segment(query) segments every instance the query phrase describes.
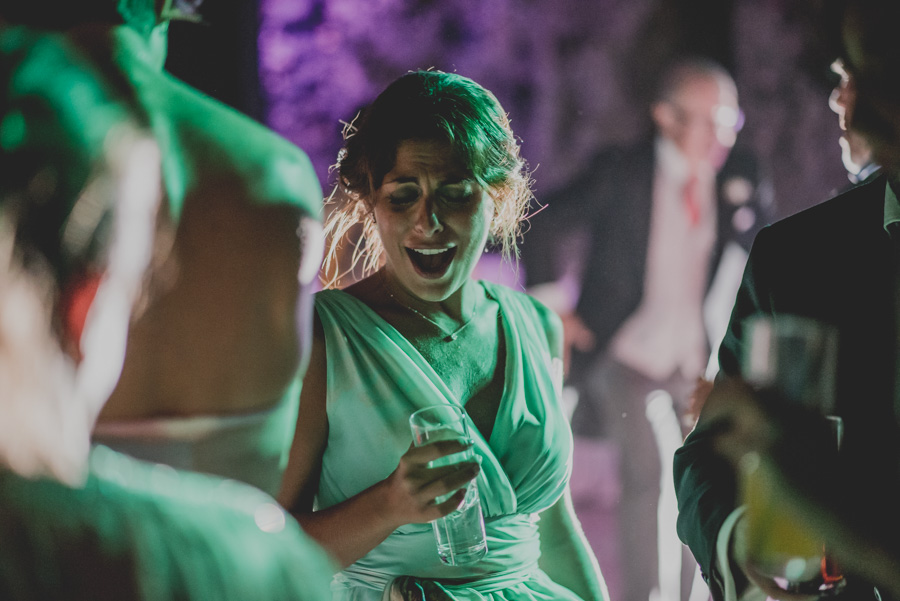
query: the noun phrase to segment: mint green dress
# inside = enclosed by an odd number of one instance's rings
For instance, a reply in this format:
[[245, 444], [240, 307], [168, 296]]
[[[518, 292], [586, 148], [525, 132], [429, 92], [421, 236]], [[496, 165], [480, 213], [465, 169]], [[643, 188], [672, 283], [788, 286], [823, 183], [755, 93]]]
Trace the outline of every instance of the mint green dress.
[[330, 596], [329, 583], [335, 566], [326, 554], [271, 498], [252, 486], [234, 481], [177, 470], [165, 465], [144, 463], [98, 445], [91, 453], [89, 477], [83, 486], [74, 488], [50, 479], [29, 480], [0, 467], [0, 600], [104, 601], [242, 601], [259, 599], [269, 601], [322, 601]]
[[[481, 282], [488, 294], [499, 302], [506, 345], [505, 387], [490, 439], [486, 441], [470, 422], [482, 468], [477, 480], [486, 524], [488, 554], [479, 563], [468, 566], [446, 566], [439, 561], [431, 523], [403, 525], [368, 554], [335, 576], [332, 587], [334, 601], [378, 601], [392, 580], [405, 575], [432, 581], [453, 601], [581, 601], [577, 595], [555, 583], [538, 567], [540, 549], [537, 525], [540, 512], [558, 500], [566, 488], [571, 468], [572, 436], [553, 381], [549, 344], [533, 298], [498, 285]], [[434, 370], [408, 340], [360, 300], [340, 290], [329, 290], [316, 293], [316, 310], [324, 328], [327, 362], [327, 411], [329, 431], [315, 507], [321, 510], [347, 499], [391, 475], [412, 441], [408, 419], [415, 410], [434, 404], [460, 404]]]

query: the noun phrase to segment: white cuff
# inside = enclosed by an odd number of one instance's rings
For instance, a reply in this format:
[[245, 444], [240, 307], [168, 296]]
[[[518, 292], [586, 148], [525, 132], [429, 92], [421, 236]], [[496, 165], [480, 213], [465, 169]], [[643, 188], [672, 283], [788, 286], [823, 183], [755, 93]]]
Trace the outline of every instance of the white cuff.
[[730, 554], [731, 542], [735, 526], [746, 510], [746, 506], [739, 506], [727, 517], [719, 531], [717, 538], [716, 550], [715, 573], [710, 577], [718, 577], [721, 581], [721, 589], [724, 594], [724, 601], [766, 601], [767, 595], [757, 586], [750, 581], [742, 595], [738, 597], [734, 578], [731, 568]]

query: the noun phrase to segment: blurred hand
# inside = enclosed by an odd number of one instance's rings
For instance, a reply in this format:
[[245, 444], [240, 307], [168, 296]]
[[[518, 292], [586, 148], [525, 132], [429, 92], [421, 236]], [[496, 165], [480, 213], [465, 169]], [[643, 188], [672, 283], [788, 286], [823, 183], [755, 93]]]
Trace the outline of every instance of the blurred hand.
[[563, 342], [564, 348], [563, 356], [564, 376], [568, 376], [570, 368], [572, 349], [582, 352], [588, 352], [594, 348], [596, 341], [595, 335], [584, 323], [577, 314], [571, 312], [560, 315], [563, 325]]
[[783, 589], [770, 577], [759, 571], [755, 566], [752, 559], [749, 555], [747, 540], [747, 519], [745, 514], [739, 520], [736, 525], [732, 536], [731, 553], [732, 558], [751, 583], [761, 589], [769, 598], [781, 601], [814, 601], [818, 597], [814, 595], [804, 595], [787, 592]]
[[[861, 576], [893, 595], [900, 597], [900, 552], [894, 536], [896, 519], [895, 513], [877, 517], [877, 521], [884, 525], [884, 533], [864, 532], [855, 527], [857, 514], [868, 505], [864, 501], [848, 508], [834, 505], [828, 479], [808, 478], [810, 463], [803, 457], [827, 434], [800, 413], [784, 407], [784, 403], [763, 398], [741, 381], [718, 381], [709, 395], [698, 424], [712, 433], [714, 449], [735, 467], [736, 472], [755, 461], [765, 462], [768, 480], [779, 489], [779, 502], [784, 509], [826, 540], [834, 559], [849, 573]], [[732, 558], [749, 579], [771, 597], [785, 601], [805, 601], [811, 597], [792, 595], [774, 587], [774, 582], [754, 568], [752, 559], [747, 557], [746, 520], [742, 518], [736, 525], [732, 543]]]
[[688, 422], [689, 427], [696, 423], [699, 417], [701, 411], [714, 386], [714, 382], [701, 377], [697, 377], [694, 388], [689, 397], [688, 404], [688, 409], [684, 419]]
[[714, 384], [710, 383], [699, 383], [695, 393], [698, 402], [702, 407], [702, 414], [699, 414], [698, 425], [714, 431], [714, 449], [736, 467], [748, 453], [767, 454], [774, 443], [776, 427], [752, 389], [741, 381], [734, 379], [727, 379]]
[[[715, 383], [708, 395], [698, 427], [709, 428], [713, 435], [714, 450], [731, 463], [740, 482], [747, 483], [756, 470], [761, 470], [752, 481], [765, 481], [770, 491], [765, 502], [778, 504], [778, 514], [791, 520], [801, 531], [824, 541], [829, 530], [820, 520], [822, 510], [815, 497], [801, 491], [808, 490], [801, 480], [791, 476], [799, 473], [798, 467], [811, 471], [816, 467], [810, 461], [816, 462], [820, 458], [814, 453], [807, 457], [807, 452], [823, 442], [817, 436], [820, 432], [812, 415], [792, 407], [783, 399], [758, 393], [740, 380], [726, 380]], [[730, 551], [731, 558], [752, 584], [760, 588], [768, 597], [781, 601], [813, 601], [817, 596], [786, 592], [772, 577], [762, 571], [749, 543], [748, 519], [746, 514], [738, 520], [733, 532]], [[769, 514], [767, 525], [777, 528]], [[791, 530], [790, 537], [796, 537], [798, 532]]]
[[[398, 526], [414, 523], [426, 523], [447, 515], [457, 509], [465, 497], [467, 483], [474, 479], [481, 469], [477, 461], [466, 461], [447, 466], [429, 467], [430, 462], [445, 456], [465, 451], [472, 446], [455, 440], [443, 440], [416, 447], [413, 443], [401, 458], [395, 471], [382, 483], [386, 497], [385, 511], [389, 513], [392, 522]], [[442, 503], [435, 503], [435, 499], [456, 491], [453, 495]]]

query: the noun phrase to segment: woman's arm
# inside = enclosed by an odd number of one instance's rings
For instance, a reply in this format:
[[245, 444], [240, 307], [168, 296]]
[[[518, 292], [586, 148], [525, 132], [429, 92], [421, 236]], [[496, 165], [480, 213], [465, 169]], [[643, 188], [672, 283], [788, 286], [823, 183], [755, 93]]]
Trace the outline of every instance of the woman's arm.
[[328, 424], [326, 410], [327, 376], [324, 331], [317, 315], [314, 320], [313, 341], [308, 370], [304, 378], [296, 429], [278, 501], [293, 514], [305, 531], [333, 555], [342, 567], [346, 567], [365, 555], [399, 527], [409, 523], [424, 523], [449, 514], [461, 503], [466, 490], [460, 490], [446, 502], [435, 506], [434, 498], [461, 488], [478, 474], [478, 463], [470, 462], [436, 468], [428, 468], [427, 463], [444, 455], [463, 451], [465, 446], [455, 441], [443, 441], [409, 449], [400, 460], [398, 467], [389, 477], [345, 501], [321, 511], [313, 512], [313, 500], [318, 489], [323, 457], [328, 437]]
[[585, 537], [573, 509], [568, 487], [557, 502], [540, 514], [539, 530], [541, 554], [539, 561], [540, 568], [555, 582], [568, 588], [586, 601], [608, 601], [609, 594], [598, 563]]
[[[586, 601], [605, 601], [609, 599], [608, 591], [597, 561], [584, 535], [580, 524], [575, 516], [568, 485], [558, 501], [540, 514], [539, 531], [541, 554], [538, 565], [554, 581], [568, 588]], [[563, 375], [562, 362], [564, 341], [561, 320], [556, 314], [538, 303], [536, 307], [542, 320], [552, 359], [551, 370], [557, 392], [561, 392]]]

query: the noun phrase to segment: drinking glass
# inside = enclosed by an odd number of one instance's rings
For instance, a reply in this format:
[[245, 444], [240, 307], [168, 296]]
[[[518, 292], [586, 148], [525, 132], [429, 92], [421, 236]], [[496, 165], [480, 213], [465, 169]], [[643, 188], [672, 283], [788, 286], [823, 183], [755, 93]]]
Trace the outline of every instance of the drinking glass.
[[[754, 317], [748, 324], [748, 343], [742, 373], [745, 380], [756, 390], [773, 392], [780, 401], [808, 410], [809, 420], [822, 419], [821, 426], [827, 427], [832, 447], [822, 448], [810, 455], [826, 463], [834, 459], [843, 435], [843, 420], [835, 414], [835, 375], [837, 359], [837, 335], [835, 329], [812, 319], [796, 316]], [[826, 597], [835, 594], [843, 588], [844, 580], [839, 568], [826, 551], [824, 540], [806, 527], [786, 509], [791, 504], [779, 486], [771, 464], [757, 457], [741, 466], [740, 481], [742, 499], [746, 507], [748, 556], [756, 569], [788, 592]], [[825, 473], [829, 465], [803, 465], [811, 473]]]
[[[466, 495], [459, 508], [447, 515], [432, 522], [439, 557], [443, 563], [456, 566], [475, 563], [487, 554], [484, 520], [476, 481], [472, 480], [466, 486]], [[410, 416], [410, 425], [415, 445], [420, 446], [431, 442], [443, 440], [458, 440], [467, 444], [472, 443], [465, 412], [462, 408], [451, 405], [435, 405], [418, 410]], [[474, 450], [469, 448], [462, 452], [445, 456], [431, 462], [432, 467], [450, 465], [474, 459]], [[450, 498], [455, 491], [434, 499], [437, 504]]]

